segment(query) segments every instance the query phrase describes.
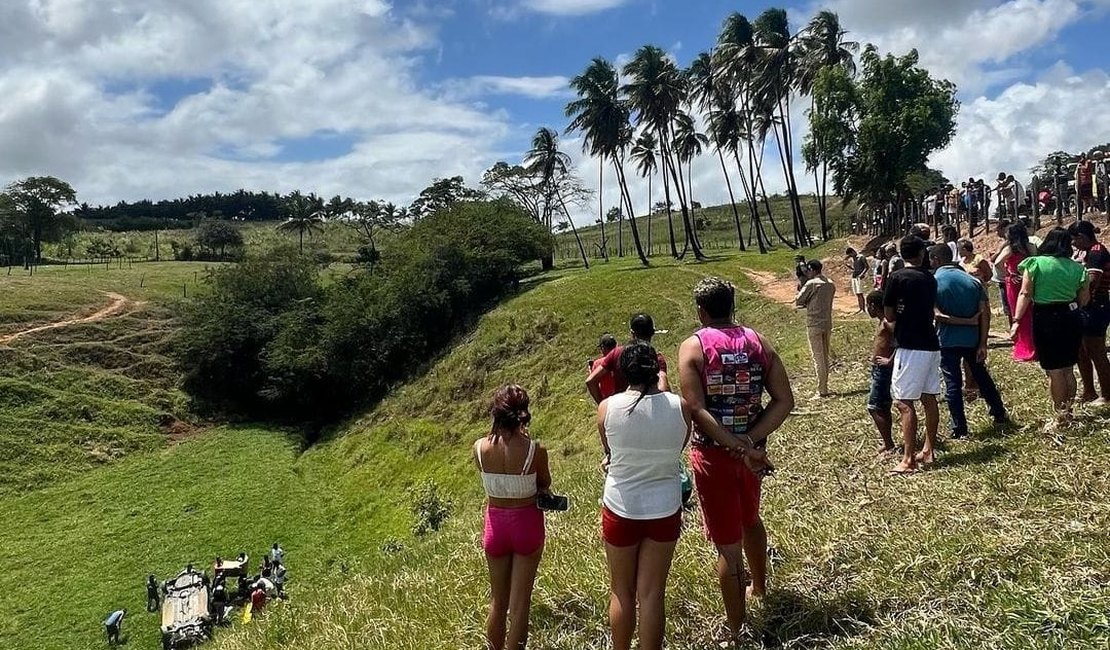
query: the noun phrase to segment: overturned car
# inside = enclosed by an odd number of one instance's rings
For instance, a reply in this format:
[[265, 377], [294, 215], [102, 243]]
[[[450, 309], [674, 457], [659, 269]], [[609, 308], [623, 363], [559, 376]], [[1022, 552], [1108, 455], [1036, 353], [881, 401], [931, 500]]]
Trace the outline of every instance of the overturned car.
[[203, 575], [195, 571], [185, 570], [166, 583], [166, 596], [162, 606], [161, 621], [162, 644], [164, 650], [173, 650], [192, 646], [210, 638], [212, 630], [212, 621], [209, 609], [209, 590], [207, 581]]

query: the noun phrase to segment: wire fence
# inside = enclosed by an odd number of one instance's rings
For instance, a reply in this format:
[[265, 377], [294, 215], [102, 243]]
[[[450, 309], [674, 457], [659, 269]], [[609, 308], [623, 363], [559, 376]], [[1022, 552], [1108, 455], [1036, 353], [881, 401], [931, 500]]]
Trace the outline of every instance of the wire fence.
[[[621, 247], [615, 235], [607, 237], [606, 245], [602, 246], [595, 233], [582, 237], [582, 245], [586, 252], [587, 258], [593, 260], [637, 256], [637, 251], [630, 235], [626, 233]], [[709, 252], [740, 252], [739, 242], [734, 233], [729, 236], [720, 231], [699, 232], [699, 243], [702, 249]], [[555, 244], [555, 260], [568, 260], [581, 259], [582, 256], [577, 243], [573, 238], [560, 237]], [[656, 238], [650, 245], [642, 244], [646, 257], [672, 256], [671, 245], [669, 239], [660, 240]], [[842, 223], [829, 223], [830, 238], [842, 238], [851, 234], [850, 225]], [[754, 239], [750, 240], [745, 236], [746, 252], [758, 252], [758, 245]], [[775, 249], [785, 245], [774, 236], [769, 227], [765, 227], [772, 239], [770, 248]], [[677, 232], [675, 246], [680, 253], [684, 247], [685, 237]], [[814, 243], [820, 243], [819, 233], [813, 233]], [[785, 231], [784, 236], [789, 237], [793, 234]]]

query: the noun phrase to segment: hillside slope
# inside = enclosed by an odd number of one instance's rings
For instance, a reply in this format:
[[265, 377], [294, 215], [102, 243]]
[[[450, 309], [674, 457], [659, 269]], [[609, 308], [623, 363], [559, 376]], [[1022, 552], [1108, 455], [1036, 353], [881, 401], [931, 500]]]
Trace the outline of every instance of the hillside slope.
[[[157, 648], [157, 617], [143, 614], [143, 580], [148, 572], [166, 576], [190, 561], [207, 564], [215, 554], [258, 553], [274, 541], [283, 542], [292, 576], [290, 601], [270, 609], [256, 624], [220, 632], [212, 647], [227, 650], [480, 647], [488, 587], [480, 546], [482, 492], [468, 457], [470, 442], [487, 431], [485, 403], [494, 388], [507, 380], [524, 384], [534, 397], [534, 435], [551, 448], [556, 489], [572, 496], [572, 512], [549, 517], [549, 541], [536, 592], [532, 648], [606, 648], [607, 581], [597, 505], [602, 483], [592, 405], [582, 387], [586, 362], [599, 333], [623, 335], [629, 314], [644, 308], [663, 330], [656, 343], [672, 360], [681, 339], [696, 327], [690, 289], [703, 275], [718, 274], [741, 283], [740, 319], [765, 332], [782, 353], [800, 399], [798, 411], [770, 445], [780, 471], [765, 486], [764, 510], [773, 548], [772, 595], [753, 610], [753, 623], [767, 647], [890, 648], [983, 647], [1086, 648], [1110, 644], [1110, 546], [1104, 532], [1110, 528], [1110, 448], [1104, 420], [1092, 415], [1060, 447], [1040, 437], [1039, 426], [1049, 406], [1038, 369], [1012, 364], [1005, 349], [992, 352], [992, 361], [1020, 430], [993, 432], [980, 405], [970, 408], [976, 439], [947, 446], [935, 469], [908, 479], [887, 476], [890, 462], [874, 458], [875, 437], [864, 408], [867, 372], [863, 359], [872, 326], [860, 317], [839, 317], [833, 339], [835, 400], [806, 402], [813, 389], [802, 315], [760, 297], [740, 269], [774, 273], [789, 267], [790, 253], [723, 257], [696, 266], [661, 260], [646, 271], [627, 261], [544, 277], [484, 316], [469, 335], [365, 415], [341, 426], [306, 451], [293, 433], [257, 427], [220, 427], [171, 447], [127, 455], [24, 493], [0, 494], [0, 648], [66, 650], [102, 647], [102, 618], [121, 605], [133, 612], [124, 627], [130, 648]], [[712, 573], [713, 552], [701, 536], [697, 510], [690, 511], [670, 582], [668, 637], [672, 648], [709, 648], [722, 620]], [[414, 502], [429, 484], [453, 506], [445, 528], [423, 538], [413, 537]], [[31, 457], [27, 464], [48, 467], [49, 458]]]
[[[656, 343], [672, 359], [680, 340], [696, 326], [689, 291], [700, 276], [718, 274], [735, 279], [746, 289], [740, 318], [766, 332], [782, 351], [801, 400], [798, 412], [771, 445], [781, 471], [766, 484], [764, 510], [774, 549], [773, 594], [753, 611], [753, 621], [767, 647], [1101, 647], [1110, 640], [1107, 624], [1110, 509], [1103, 496], [1110, 479], [1110, 451], [1102, 420], [1093, 417], [1060, 448], [1039, 437], [1040, 416], [1048, 410], [1039, 371], [1010, 364], [1005, 349], [994, 352], [993, 362], [1021, 431], [991, 432], [982, 408], [972, 408], [976, 440], [947, 446], [935, 469], [910, 479], [888, 476], [889, 462], [873, 457], [874, 437], [864, 406], [867, 374], [862, 358], [871, 327], [861, 318], [840, 319], [834, 334], [836, 399], [815, 404], [803, 400], [812, 390], [801, 315], [752, 295], [735, 257], [700, 265], [661, 264], [650, 270], [615, 264], [545, 282], [487, 315], [469, 338], [342, 436], [308, 452], [300, 463], [303, 472], [332, 480], [325, 508], [330, 523], [363, 553], [360, 563], [323, 590], [306, 589], [287, 605], [268, 613], [265, 624], [237, 630], [218, 641], [220, 650], [480, 647], [487, 588], [480, 547], [481, 493], [467, 454], [470, 442], [487, 431], [483, 405], [493, 388], [506, 381], [522, 382], [535, 396], [533, 433], [553, 451], [555, 487], [572, 497], [572, 512], [549, 517], [549, 540], [536, 594], [532, 648], [606, 648], [606, 576], [597, 505], [602, 483], [592, 406], [582, 390], [584, 363], [599, 332], [623, 333], [625, 318], [639, 308], [652, 312], [663, 333]], [[674, 648], [709, 648], [721, 622], [709, 547], [698, 531], [698, 513], [691, 511], [670, 583], [668, 636]], [[453, 502], [455, 512], [444, 529], [422, 540], [406, 534], [408, 487], [430, 477]], [[771, 271], [789, 258], [782, 254], [742, 263]]]

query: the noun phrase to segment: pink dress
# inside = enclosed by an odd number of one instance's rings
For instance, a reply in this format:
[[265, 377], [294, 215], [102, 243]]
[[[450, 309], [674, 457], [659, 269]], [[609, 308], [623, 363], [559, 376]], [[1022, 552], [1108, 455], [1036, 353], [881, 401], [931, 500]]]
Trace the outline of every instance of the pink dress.
[[[1013, 357], [1015, 361], [1024, 362], [1036, 361], [1037, 357], [1033, 342], [1032, 309], [1028, 309], [1020, 321], [1013, 349]], [[1006, 294], [1011, 314], [1016, 313], [1017, 303], [1021, 288], [1022, 276], [1018, 271], [1018, 266], [1028, 255], [1020, 253], [1011, 253], [1004, 262], [1006, 273]]]

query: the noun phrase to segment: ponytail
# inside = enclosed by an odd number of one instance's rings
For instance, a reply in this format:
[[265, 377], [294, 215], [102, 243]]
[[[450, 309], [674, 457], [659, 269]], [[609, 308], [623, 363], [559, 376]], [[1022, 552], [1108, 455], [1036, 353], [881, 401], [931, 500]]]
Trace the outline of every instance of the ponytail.
[[636, 342], [625, 347], [620, 357], [619, 365], [622, 373], [630, 386], [641, 386], [645, 388], [630, 407], [628, 413], [632, 412], [644, 397], [647, 391], [657, 384], [659, 369], [658, 354], [651, 345], [641, 342]]

